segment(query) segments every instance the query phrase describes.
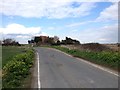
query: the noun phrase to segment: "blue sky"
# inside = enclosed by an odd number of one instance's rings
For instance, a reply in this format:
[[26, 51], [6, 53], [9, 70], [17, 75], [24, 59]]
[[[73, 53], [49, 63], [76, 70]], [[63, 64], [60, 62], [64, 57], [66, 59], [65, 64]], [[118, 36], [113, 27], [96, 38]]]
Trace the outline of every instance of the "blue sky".
[[37, 0], [32, 0], [28, 1], [26, 0], [22, 0], [18, 2], [14, 0], [8, 1], [7, 0], [3, 2], [0, 2], [1, 7], [0, 16], [2, 16], [2, 23], [0, 23], [0, 33], [2, 33], [2, 35], [1, 39], [8, 38], [13, 38], [21, 43], [25, 43], [34, 36], [46, 35], [49, 36], [57, 36], [61, 39], [65, 39], [66, 36], [79, 40], [82, 43], [96, 42], [103, 43], [117, 43], [118, 41], [118, 34], [117, 30], [118, 26], [117, 24], [118, 18], [118, 3], [116, 2], [81, 2], [77, 0], [66, 0], [62, 1], [48, 0], [50, 1], [44, 0], [39, 1]]

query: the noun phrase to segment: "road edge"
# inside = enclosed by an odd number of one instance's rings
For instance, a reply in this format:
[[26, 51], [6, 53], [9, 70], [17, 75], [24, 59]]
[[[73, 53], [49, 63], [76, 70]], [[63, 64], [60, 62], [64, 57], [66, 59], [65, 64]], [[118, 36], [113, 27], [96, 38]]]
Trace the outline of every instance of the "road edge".
[[[118, 77], [120, 77], [119, 74], [119, 72], [115, 71], [101, 65], [96, 64], [91, 62], [87, 60], [82, 59], [82, 58], [75, 57], [73, 58], [77, 58], [76, 59], [88, 64], [92, 66], [101, 70], [109, 73], [114, 75]], [[62, 51], [54, 48], [49, 48], [48, 46], [48, 49], [51, 49], [62, 53], [68, 56], [72, 57], [73, 56]]]
[[[40, 77], [39, 74], [40, 76], [40, 70], [38, 69], [39, 65], [38, 67], [39, 62], [38, 64], [39, 60], [39, 55], [37, 51], [35, 53], [35, 60], [33, 66], [32, 79], [31, 84], [31, 88], [36, 88], [40, 89], [41, 87], [40, 81]], [[39, 77], [39, 80], [38, 79], [38, 75]], [[38, 84], [39, 81], [39, 85]], [[39, 72], [38, 73], [38, 71], [39, 71]]]
[[39, 59], [40, 61], [38, 51], [37, 53], [37, 59], [38, 67], [37, 65], [38, 71], [38, 88], [41, 88], [40, 75], [40, 66], [39, 63], [40, 65]]

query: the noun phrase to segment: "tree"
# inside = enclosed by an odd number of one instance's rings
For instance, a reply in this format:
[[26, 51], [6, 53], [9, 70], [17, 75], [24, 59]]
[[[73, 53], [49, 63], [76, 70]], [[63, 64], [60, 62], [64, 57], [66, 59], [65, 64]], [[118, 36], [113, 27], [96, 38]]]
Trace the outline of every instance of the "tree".
[[69, 44], [79, 44], [81, 43], [77, 40], [76, 40], [66, 37], [66, 40], [62, 40], [61, 44], [66, 44], [64, 45]]
[[12, 43], [14, 41], [12, 39], [8, 38], [9, 39], [4, 39], [3, 42], [5, 45], [8, 45]]
[[34, 43], [34, 40], [28, 40], [28, 44]]
[[28, 44], [31, 44], [31, 40], [28, 40]]
[[50, 45], [54, 44], [54, 38], [50, 37], [48, 40], [48, 44], [52, 44]]
[[61, 43], [62, 44], [66, 45], [64, 44], [66, 44], [66, 40], [62, 40]]
[[56, 42], [59, 41], [59, 37], [58, 36], [54, 36], [54, 43], [58, 43]]
[[70, 38], [66, 37], [66, 43], [69, 44], [73, 44], [73, 40]]
[[57, 44], [58, 45], [62, 44], [61, 43], [58, 39]]
[[42, 42], [42, 39], [39, 37], [34, 37], [34, 42], [39, 43], [37, 42]]
[[14, 40], [10, 38], [5, 39], [3, 41], [3, 45], [8, 45], [6, 46], [11, 45], [20, 45], [19, 42], [17, 42]]

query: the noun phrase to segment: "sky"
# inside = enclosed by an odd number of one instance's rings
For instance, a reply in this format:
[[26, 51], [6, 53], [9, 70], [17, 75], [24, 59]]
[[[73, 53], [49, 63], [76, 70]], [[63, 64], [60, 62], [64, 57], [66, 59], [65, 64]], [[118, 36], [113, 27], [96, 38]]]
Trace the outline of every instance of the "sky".
[[118, 41], [118, 1], [116, 0], [88, 0], [90, 1], [84, 0], [19, 0], [2, 0], [4, 1], [0, 1], [0, 39], [12, 38], [19, 42], [19, 43], [24, 44], [28, 43], [28, 40], [32, 39], [35, 36], [40, 36], [40, 35], [53, 37], [54, 36], [58, 36], [61, 40], [66, 38], [64, 37], [68, 37], [79, 40], [82, 43], [117, 43]]

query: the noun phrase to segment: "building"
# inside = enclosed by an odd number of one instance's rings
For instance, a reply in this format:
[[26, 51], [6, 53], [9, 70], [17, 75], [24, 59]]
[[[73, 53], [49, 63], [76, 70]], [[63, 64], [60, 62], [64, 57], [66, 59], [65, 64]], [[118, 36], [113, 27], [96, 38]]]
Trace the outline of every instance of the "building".
[[49, 37], [47, 36], [40, 36], [41, 42], [43, 44], [47, 43], [49, 39]]
[[[54, 37], [44, 36], [35, 36], [33, 40], [34, 41], [33, 43], [37, 45], [50, 45], [57, 44], [58, 40], [59, 42], [59, 37], [55, 36]], [[29, 39], [28, 44], [29, 42], [29, 45], [32, 40], [30, 41]]]

